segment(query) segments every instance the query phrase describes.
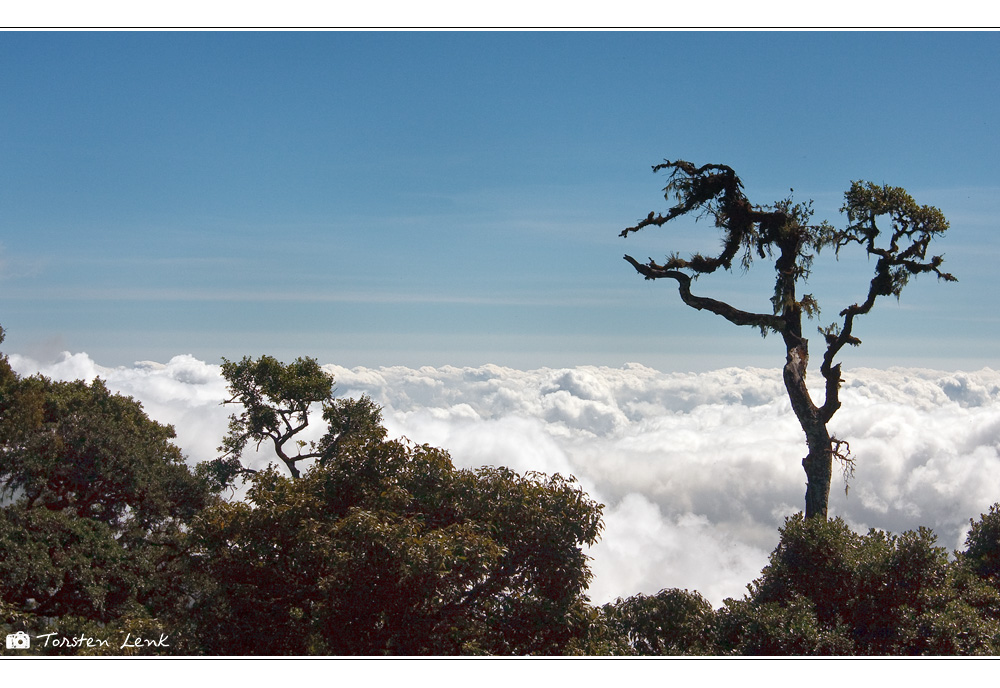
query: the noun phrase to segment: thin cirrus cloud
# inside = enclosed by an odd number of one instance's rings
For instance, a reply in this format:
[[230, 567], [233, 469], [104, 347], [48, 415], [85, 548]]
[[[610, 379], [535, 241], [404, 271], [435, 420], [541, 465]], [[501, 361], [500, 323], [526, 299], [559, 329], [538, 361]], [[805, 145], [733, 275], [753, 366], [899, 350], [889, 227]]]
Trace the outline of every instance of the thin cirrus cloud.
[[[805, 443], [784, 394], [779, 370], [732, 367], [703, 373], [664, 373], [635, 363], [619, 367], [515, 369], [496, 366], [346, 368], [327, 364], [341, 396], [368, 395], [381, 405], [390, 434], [447, 448], [458, 466], [505, 465], [517, 470], [575, 475], [591, 497], [605, 504], [603, 540], [590, 551], [595, 577], [589, 592], [595, 603], [670, 586], [698, 590], [717, 606], [727, 597], [739, 597], [767, 560], [784, 517], [802, 509], [804, 478], [800, 463]], [[969, 521], [1000, 500], [1000, 372], [987, 368], [970, 373], [897, 368], [889, 370], [861, 369], [848, 372], [842, 393], [843, 406], [831, 425], [836, 434], [850, 443], [858, 464], [846, 494], [842, 477], [835, 476], [830, 509], [860, 531], [873, 527], [895, 532], [928, 525], [948, 550], [962, 548]], [[13, 354], [10, 363], [23, 375], [38, 372], [59, 379], [103, 377], [112, 389], [138, 398], [152, 417], [175, 426], [179, 443], [192, 463], [213, 457], [232, 409], [221, 405], [226, 390], [218, 367], [189, 356], [176, 356], [165, 364], [146, 362], [118, 368], [103, 368], [85, 354], [66, 354], [56, 363], [43, 365]]]

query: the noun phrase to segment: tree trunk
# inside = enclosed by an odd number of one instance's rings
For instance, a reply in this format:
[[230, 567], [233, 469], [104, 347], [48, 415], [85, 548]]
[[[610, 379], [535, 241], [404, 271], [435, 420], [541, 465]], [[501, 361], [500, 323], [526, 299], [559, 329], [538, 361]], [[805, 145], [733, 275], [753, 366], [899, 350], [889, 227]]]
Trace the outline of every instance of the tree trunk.
[[806, 518], [817, 517], [823, 519], [827, 519], [828, 504], [831, 482], [833, 454], [831, 439], [824, 423], [818, 421], [805, 423], [800, 417], [800, 422], [806, 434], [809, 454], [801, 461], [807, 477], [807, 483], [805, 499], [806, 505], [805, 514]]
[[808, 346], [806, 340], [795, 337], [785, 337], [788, 351], [783, 377], [792, 408], [806, 436], [808, 454], [802, 461], [807, 480], [805, 517], [826, 519], [832, 472], [833, 450], [832, 441], [820, 410], [812, 401], [805, 382], [808, 359]]

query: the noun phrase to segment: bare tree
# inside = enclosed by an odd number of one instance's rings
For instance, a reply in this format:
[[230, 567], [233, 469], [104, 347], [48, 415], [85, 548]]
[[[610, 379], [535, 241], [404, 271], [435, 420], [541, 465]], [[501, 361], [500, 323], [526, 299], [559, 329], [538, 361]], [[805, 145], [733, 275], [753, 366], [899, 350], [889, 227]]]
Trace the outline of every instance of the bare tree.
[[[753, 206], [744, 195], [742, 182], [730, 166], [712, 163], [698, 167], [687, 161], [667, 161], [653, 167], [653, 171], [671, 170], [664, 197], [677, 203], [664, 214], [650, 213], [645, 219], [621, 232], [622, 237], [650, 226], [661, 226], [676, 218], [690, 214], [711, 217], [724, 236], [722, 252], [713, 258], [698, 254], [684, 259], [672, 253], [662, 265], [651, 259], [643, 264], [627, 254], [625, 258], [645, 279], [675, 279], [682, 301], [693, 309], [710, 311], [737, 325], [759, 328], [762, 334], [777, 333], [782, 337], [787, 354], [782, 376], [792, 407], [805, 434], [809, 454], [802, 460], [807, 478], [805, 517], [826, 518], [834, 457], [842, 461], [846, 476], [854, 471], [848, 443], [831, 435], [828, 426], [840, 406], [841, 364], [834, 361], [846, 345], [857, 346], [862, 342], [854, 334], [855, 319], [870, 312], [878, 297], [892, 295], [898, 297], [911, 276], [930, 272], [947, 281], [956, 281], [953, 276], [940, 270], [942, 256], [926, 257], [931, 237], [945, 233], [949, 224], [939, 209], [918, 205], [903, 188], [853, 181], [841, 211], [847, 214], [848, 226], [838, 230], [828, 223], [810, 224], [813, 203], [797, 204], [789, 197], [770, 206]], [[818, 316], [820, 307], [811, 294], [798, 295], [797, 286], [807, 280], [815, 253], [831, 246], [836, 254], [855, 243], [876, 260], [866, 299], [841, 310], [840, 321], [819, 329], [826, 347], [819, 370], [825, 379], [825, 400], [817, 406], [805, 384], [809, 358], [808, 340], [803, 336], [803, 319]], [[720, 269], [730, 270], [737, 257], [746, 271], [755, 259], [774, 259], [775, 283], [770, 312], [748, 312], [718, 300], [692, 294], [692, 280]]]

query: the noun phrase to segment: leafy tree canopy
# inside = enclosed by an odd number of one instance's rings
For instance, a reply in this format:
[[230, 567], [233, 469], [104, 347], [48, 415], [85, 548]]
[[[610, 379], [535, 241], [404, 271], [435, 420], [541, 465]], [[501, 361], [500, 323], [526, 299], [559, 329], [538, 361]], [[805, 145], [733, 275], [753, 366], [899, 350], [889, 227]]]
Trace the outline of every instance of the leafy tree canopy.
[[222, 654], [544, 654], [561, 652], [583, 629], [579, 626], [590, 574], [582, 546], [596, 543], [601, 527], [601, 506], [588, 499], [572, 479], [537, 474], [519, 475], [505, 468], [457, 469], [444, 450], [384, 438], [382, 426], [371, 426], [310, 467], [299, 479], [284, 477], [272, 469], [254, 473], [247, 503], [222, 503], [204, 512], [196, 527], [202, 571], [213, 581], [213, 588], [192, 611], [207, 652]]
[[172, 440], [175, 431], [148, 418], [137, 401], [110, 392], [102, 381], [55, 382], [40, 376], [21, 378], [11, 368], [5, 356], [0, 356], [0, 537], [0, 596], [4, 625], [8, 630], [30, 628], [34, 634], [90, 627], [133, 629], [158, 627], [155, 617], [180, 603], [186, 524], [215, 498], [208, 484], [192, 474]]
[[913, 655], [994, 654], [1000, 646], [1000, 625], [997, 620], [999, 594], [966, 568], [949, 560], [946, 550], [936, 545], [933, 533], [925, 528], [894, 535], [872, 529], [867, 535], [854, 534], [842, 520], [805, 519], [800, 515], [788, 519], [781, 531], [781, 539], [761, 577], [749, 586], [749, 595], [741, 601], [727, 600], [716, 621], [719, 653], [780, 655], [793, 654]]
[[676, 589], [664, 589], [654, 595], [638, 594], [601, 606], [601, 618], [596, 622], [605, 624], [609, 627], [611, 635], [619, 640], [618, 646], [612, 648], [606, 653], [648, 656], [653, 655], [706, 655], [715, 653], [712, 632], [715, 615], [710, 603], [699, 593]]
[[[323, 371], [314, 358], [300, 358], [286, 365], [268, 355], [255, 360], [246, 356], [240, 362], [224, 361], [221, 372], [228, 383], [230, 397], [223, 403], [241, 406], [242, 410], [230, 417], [229, 430], [219, 449], [220, 457], [202, 468], [202, 473], [220, 488], [231, 484], [237, 476], [250, 477], [257, 471], [244, 463], [244, 454], [249, 444], [259, 449], [263, 443], [271, 448], [293, 477], [301, 476], [301, 466], [315, 461], [324, 462], [354, 442], [378, 442], [385, 436], [379, 408], [367, 397], [356, 399], [336, 399], [333, 376]], [[319, 442], [301, 439], [319, 409], [327, 430]]]

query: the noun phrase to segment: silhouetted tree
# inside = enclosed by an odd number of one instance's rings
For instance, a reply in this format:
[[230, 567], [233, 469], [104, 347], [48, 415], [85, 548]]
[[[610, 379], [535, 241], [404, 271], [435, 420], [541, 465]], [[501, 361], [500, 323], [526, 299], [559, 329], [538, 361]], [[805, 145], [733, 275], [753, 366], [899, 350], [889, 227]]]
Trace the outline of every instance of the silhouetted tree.
[[[677, 203], [664, 214], [649, 213], [645, 219], [621, 232], [622, 237], [650, 226], [659, 226], [684, 215], [709, 216], [723, 233], [723, 249], [716, 257], [697, 254], [685, 259], [673, 253], [662, 265], [650, 259], [644, 264], [626, 254], [625, 259], [646, 279], [670, 278], [677, 282], [681, 300], [693, 309], [710, 311], [737, 325], [756, 327], [762, 332], [781, 335], [787, 354], [782, 376], [792, 407], [805, 434], [809, 453], [802, 461], [807, 477], [806, 516], [826, 518], [834, 457], [842, 459], [847, 473], [854, 468], [848, 444], [831, 435], [827, 425], [840, 407], [841, 367], [835, 360], [845, 346], [862, 343], [854, 334], [855, 319], [870, 312], [878, 297], [892, 295], [898, 297], [911, 276], [930, 272], [947, 281], [956, 281], [952, 275], [941, 271], [942, 256], [926, 256], [930, 240], [948, 229], [947, 220], [937, 208], [919, 205], [901, 188], [857, 181], [846, 193], [843, 208], [850, 224], [840, 230], [827, 223], [811, 224], [812, 203], [794, 204], [790, 197], [771, 206], [753, 206], [743, 193], [743, 184], [730, 166], [710, 163], [699, 167], [685, 161], [667, 161], [653, 167], [654, 172], [671, 170], [664, 197]], [[855, 243], [876, 261], [866, 298], [841, 310], [840, 321], [820, 329], [826, 347], [819, 370], [825, 379], [825, 399], [821, 405], [814, 402], [805, 383], [810, 351], [803, 329], [803, 316], [815, 317], [820, 307], [811, 294], [798, 294], [798, 286], [807, 280], [815, 253], [830, 246], [837, 253]], [[736, 259], [747, 270], [755, 259], [774, 258], [775, 282], [770, 312], [747, 312], [724, 302], [693, 294], [690, 286], [695, 278], [722, 269], [729, 271]]]
[[[243, 464], [243, 455], [248, 445], [269, 444], [293, 477], [301, 477], [300, 462], [318, 461], [320, 465], [353, 443], [379, 441], [385, 437], [380, 408], [366, 396], [356, 399], [335, 399], [334, 378], [312, 358], [299, 358], [287, 365], [270, 356], [263, 356], [256, 360], [246, 356], [239, 362], [224, 360], [222, 373], [227, 382], [230, 395], [223, 403], [243, 406], [241, 413], [230, 415], [229, 430], [219, 449], [220, 457], [198, 467], [219, 488], [231, 483], [236, 476], [253, 476], [258, 471]], [[319, 441], [303, 441], [300, 434], [309, 427], [314, 404], [322, 407], [321, 415], [327, 430]]]

